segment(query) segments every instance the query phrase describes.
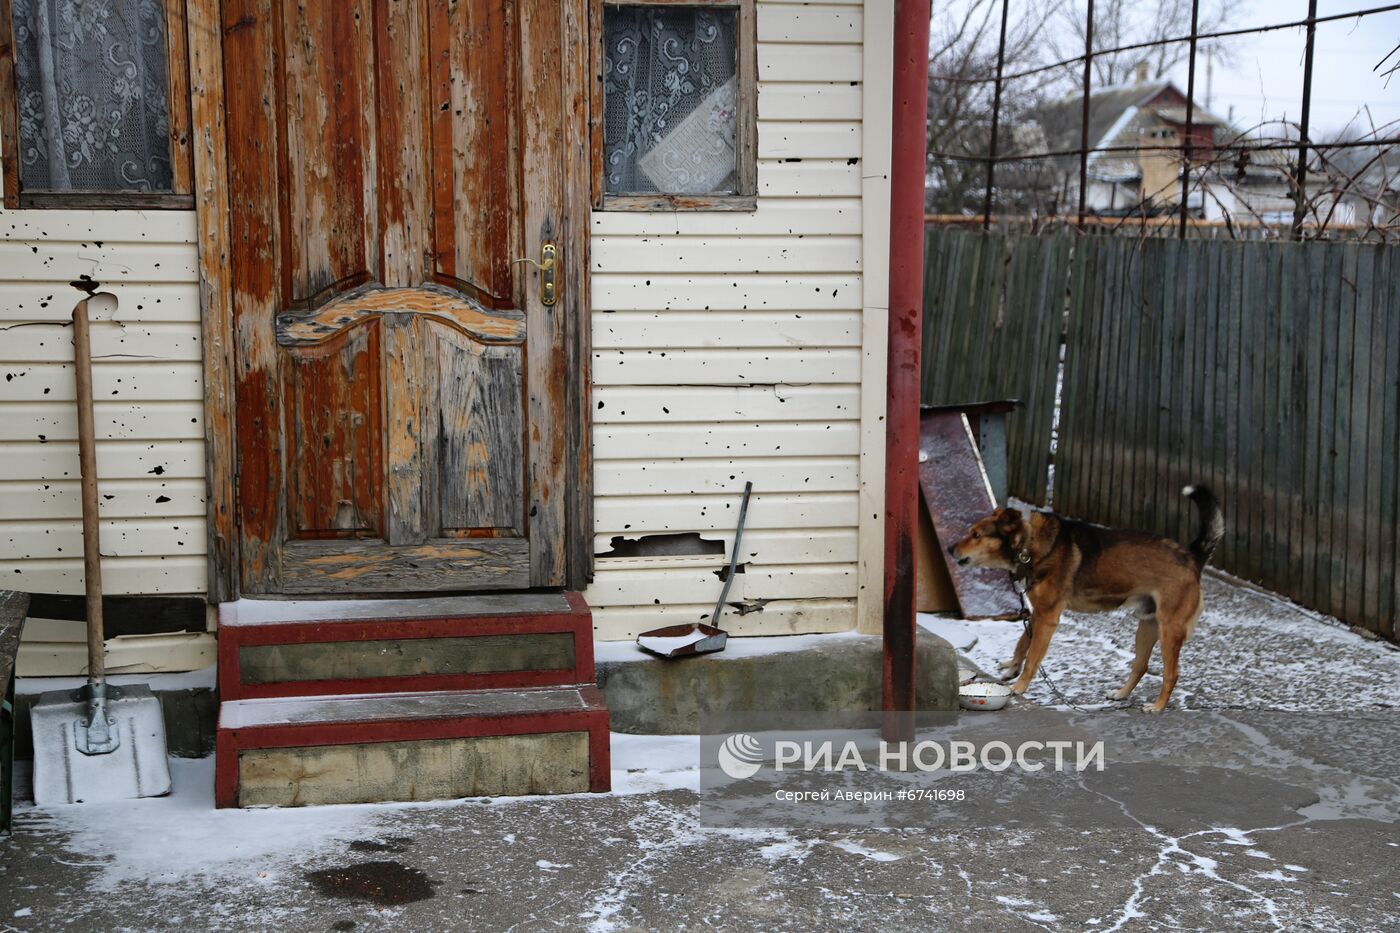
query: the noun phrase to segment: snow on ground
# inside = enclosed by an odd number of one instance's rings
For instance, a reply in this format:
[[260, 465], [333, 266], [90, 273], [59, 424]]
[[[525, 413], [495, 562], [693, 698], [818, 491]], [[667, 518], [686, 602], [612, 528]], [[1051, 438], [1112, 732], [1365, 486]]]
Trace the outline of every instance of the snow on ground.
[[54, 835], [77, 860], [103, 866], [98, 888], [111, 891], [127, 883], [173, 881], [192, 873], [227, 878], [231, 884], [270, 881], [279, 861], [371, 834], [380, 807], [336, 806], [287, 809], [236, 810], [214, 808], [214, 757], [199, 759], [170, 758], [172, 789], [170, 796], [30, 809], [24, 832]]
[[[484, 814], [532, 804], [532, 798], [475, 799], [416, 804], [328, 806], [299, 809], [217, 810], [213, 808], [213, 760], [171, 760], [174, 791], [170, 797], [53, 808], [23, 812], [24, 833], [45, 835], [72, 863], [99, 867], [95, 887], [110, 892], [137, 884], [173, 884], [192, 875], [212, 879], [232, 892], [277, 885], [311, 860], [342, 850], [350, 843], [390, 833], [407, 819], [471, 827], [474, 807]], [[1392, 708], [1400, 651], [1273, 597], [1221, 579], [1206, 579], [1206, 611], [1186, 652], [1174, 707], [1205, 708], [1222, 705], [1291, 710]], [[1119, 685], [1130, 659], [1135, 623], [1126, 612], [1096, 616], [1066, 615], [1051, 646], [1045, 666], [1071, 701], [1082, 706], [1100, 702], [1103, 692]], [[699, 790], [699, 739], [695, 736], [612, 735], [613, 795], [661, 801], [667, 792]], [[1012, 652], [1020, 624], [925, 617], [922, 621], [986, 671]], [[646, 877], [649, 851], [645, 850], [612, 891], [602, 893], [584, 921], [608, 930], [627, 897], [628, 886]], [[752, 840], [765, 846], [765, 860], [803, 860], [823, 846], [821, 840], [795, 838], [783, 832], [755, 832]], [[707, 837], [692, 814], [668, 810], [667, 846]], [[803, 639], [731, 639], [730, 648], [748, 652], [779, 650]], [[883, 861], [900, 857], [866, 841], [831, 843], [868, 860]], [[1273, 879], [1275, 870], [1296, 876], [1304, 868], [1259, 862], [1259, 880]], [[1028, 700], [1051, 706], [1058, 702], [1039, 678], [1029, 692]], [[1159, 683], [1152, 674], [1138, 690], [1137, 701], [1154, 696]], [[629, 644], [609, 647], [603, 653], [621, 654]], [[409, 812], [442, 810], [442, 818]], [[584, 807], [592, 795], [576, 795]]]
[[[1195, 632], [1183, 650], [1181, 673], [1171, 704], [1174, 709], [1241, 708], [1304, 711], [1396, 708], [1400, 650], [1385, 642], [1364, 637], [1335, 620], [1227, 579], [1209, 576], [1205, 580], [1205, 607]], [[1105, 693], [1120, 686], [1127, 674], [1134, 648], [1136, 617], [1126, 611], [1095, 615], [1065, 613], [1052, 641], [1043, 668], [1066, 699], [1078, 706], [1105, 704]], [[969, 621], [921, 615], [921, 625], [948, 640], [985, 673], [995, 673], [997, 662], [1010, 658], [1023, 627], [1020, 622]], [[1160, 686], [1160, 653], [1155, 652], [1148, 674], [1134, 693], [1135, 706], [1154, 698]], [[1063, 705], [1039, 674], [1026, 694], [1029, 701], [1048, 706]]]
[[[403, 810], [464, 806], [507, 806], [534, 798], [488, 798], [407, 804], [342, 805], [301, 808], [214, 809], [214, 757], [202, 759], [170, 758], [173, 789], [170, 796], [36, 809], [20, 803], [18, 809], [27, 810], [25, 832], [53, 835], [73, 857], [102, 866], [100, 888], [109, 891], [127, 883], [173, 881], [191, 873], [227, 879], [231, 885], [274, 882], [281, 866], [304, 862], [309, 854], [334, 848], [349, 841], [375, 836]], [[699, 736], [638, 736], [612, 734], [613, 795], [648, 794], [671, 790], [699, 791]], [[27, 762], [21, 764], [16, 798], [29, 798]]]

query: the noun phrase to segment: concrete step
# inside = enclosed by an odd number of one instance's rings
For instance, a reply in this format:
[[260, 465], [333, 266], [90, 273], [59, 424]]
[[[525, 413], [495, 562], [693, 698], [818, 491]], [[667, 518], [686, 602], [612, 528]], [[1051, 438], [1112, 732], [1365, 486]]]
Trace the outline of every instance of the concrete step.
[[[881, 710], [882, 668], [882, 638], [848, 633], [730, 639], [724, 652], [666, 661], [644, 653], [632, 643], [603, 643], [598, 646], [598, 681], [606, 699], [614, 731], [638, 734], [692, 734], [702, 731], [706, 718], [741, 712], [792, 711], [796, 713], [859, 712]], [[952, 711], [957, 709], [957, 656], [951, 644], [922, 630], [917, 638], [916, 695], [919, 711]]]
[[537, 687], [589, 683], [594, 680], [591, 614], [580, 593], [498, 594], [417, 599], [319, 600], [242, 600], [219, 607], [219, 687], [222, 700], [318, 695]]
[[592, 684], [534, 689], [450, 691], [374, 695], [249, 699], [222, 703], [217, 736], [216, 803], [219, 807], [288, 806], [608, 791], [610, 783], [608, 714], [601, 693]]

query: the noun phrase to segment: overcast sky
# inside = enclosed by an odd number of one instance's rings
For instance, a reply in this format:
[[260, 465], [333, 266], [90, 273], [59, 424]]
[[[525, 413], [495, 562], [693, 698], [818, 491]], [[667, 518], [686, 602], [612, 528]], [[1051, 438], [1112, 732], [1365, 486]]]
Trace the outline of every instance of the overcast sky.
[[[1358, 110], [1367, 105], [1377, 126], [1400, 119], [1400, 71], [1387, 81], [1380, 73], [1400, 62], [1394, 55], [1378, 72], [1372, 70], [1400, 41], [1400, 10], [1318, 25], [1315, 41], [1311, 120], [1314, 138], [1340, 129], [1354, 119], [1362, 130], [1370, 128], [1365, 116], [1357, 117]], [[1305, 33], [1297, 28], [1216, 41], [1231, 60], [1223, 64], [1218, 56], [1212, 69], [1210, 109], [1220, 116], [1229, 116], [1233, 106], [1234, 125], [1244, 128], [1265, 119], [1285, 117], [1295, 121], [1300, 117]], [[1308, 0], [1242, 0], [1237, 4], [1239, 27], [1297, 20], [1306, 17]], [[1384, 0], [1318, 0], [1318, 16], [1388, 5]], [[1197, 103], [1206, 106], [1204, 54], [1197, 64]], [[1184, 90], [1187, 73], [1184, 64], [1174, 76]], [[1400, 122], [1387, 135], [1400, 135]]]
[[[1322, 24], [1317, 27], [1312, 103], [1312, 135], [1316, 138], [1330, 136], [1352, 122], [1360, 129], [1369, 129], [1369, 120], [1356, 114], [1366, 104], [1377, 127], [1388, 122], [1394, 123], [1387, 135], [1400, 135], [1400, 72], [1386, 81], [1379, 72], [1398, 63], [1395, 56], [1377, 72], [1372, 70], [1400, 41], [1400, 9], [1388, 12]], [[1301, 114], [1304, 29], [1294, 28], [1222, 39], [1201, 45], [1197, 65], [1197, 102], [1222, 117], [1233, 117], [1232, 124], [1241, 130], [1269, 120], [1285, 119], [1296, 122]], [[1307, 16], [1308, 0], [1225, 0], [1231, 7], [1231, 29], [1301, 20]], [[934, 0], [935, 34], [963, 15], [979, 0]], [[1318, 0], [1319, 17], [1387, 5], [1395, 0]], [[1187, 84], [1187, 68], [1183, 62], [1172, 75], [1184, 92]], [[1014, 16], [1028, 2], [1048, 3], [1054, 0], [1010, 0]], [[1207, 59], [1212, 59], [1209, 101], [1206, 88]], [[1143, 11], [1155, 7], [1156, 0], [1141, 0]], [[995, 43], [995, 19], [987, 41]], [[1065, 0], [1083, 9], [1086, 0]]]

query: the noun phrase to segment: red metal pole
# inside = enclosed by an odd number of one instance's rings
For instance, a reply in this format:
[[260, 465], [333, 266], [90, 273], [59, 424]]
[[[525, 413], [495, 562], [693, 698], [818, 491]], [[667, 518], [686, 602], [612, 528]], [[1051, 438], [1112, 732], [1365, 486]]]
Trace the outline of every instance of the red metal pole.
[[924, 251], [924, 205], [930, 0], [896, 0], [894, 30], [889, 299], [889, 347], [887, 429], [883, 671], [884, 738], [890, 742], [912, 740], [915, 703], [915, 585], [914, 546], [918, 513], [917, 460], [921, 380], [922, 310]]

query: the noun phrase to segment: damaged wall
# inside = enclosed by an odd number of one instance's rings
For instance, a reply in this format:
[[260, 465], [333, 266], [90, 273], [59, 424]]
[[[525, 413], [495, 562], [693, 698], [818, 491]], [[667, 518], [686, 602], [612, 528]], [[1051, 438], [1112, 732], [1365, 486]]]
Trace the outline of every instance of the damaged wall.
[[[205, 592], [205, 491], [200, 339], [194, 213], [179, 211], [130, 211], [0, 210], [0, 529], [0, 586], [38, 593], [82, 594], [83, 580], [71, 312], [81, 294], [68, 283], [86, 275], [118, 298], [115, 313], [107, 302], [94, 302], [92, 333], [105, 592], [112, 594], [196, 594]], [[76, 673], [85, 661], [81, 623], [48, 621], [27, 627], [20, 673]]]
[[[598, 559], [596, 583], [588, 592], [601, 638], [624, 638], [664, 622], [697, 619], [712, 609], [729, 545], [745, 480], [755, 484], [741, 563], [726, 627], [738, 635], [847, 630], [860, 618], [878, 620], [882, 544], [885, 252], [888, 226], [889, 58], [892, 3], [762, 1], [758, 5], [758, 208], [755, 212], [595, 213], [592, 218], [596, 552], [610, 551], [614, 537], [644, 541], [627, 556]], [[86, 273], [120, 298], [116, 321], [95, 322], [100, 467], [103, 477], [105, 584], [111, 595], [205, 592], [204, 448], [194, 214], [190, 212], [0, 211], [1, 326], [0, 357], [9, 379], [0, 382], [0, 571], [9, 586], [38, 592], [80, 593], [82, 589], [71, 349], [67, 320], [78, 294], [66, 283]], [[669, 533], [698, 535], [697, 553], [653, 554], [643, 539]]]
[[[723, 626], [736, 635], [850, 630], [857, 618], [862, 438], [871, 426], [862, 424], [863, 260], [864, 19], [861, 4], [758, 3], [758, 209], [754, 212], [595, 212], [591, 219], [596, 553], [612, 553], [614, 537], [640, 542], [623, 557], [599, 556], [594, 585], [586, 592], [600, 639], [624, 639], [657, 625], [697, 620], [710, 614], [722, 584], [714, 571], [726, 562], [723, 554], [637, 556], [648, 536], [690, 532], [729, 548], [745, 480], [755, 485], [731, 600], [747, 612], [729, 611]], [[884, 367], [873, 372], [875, 399], [883, 399]]]

